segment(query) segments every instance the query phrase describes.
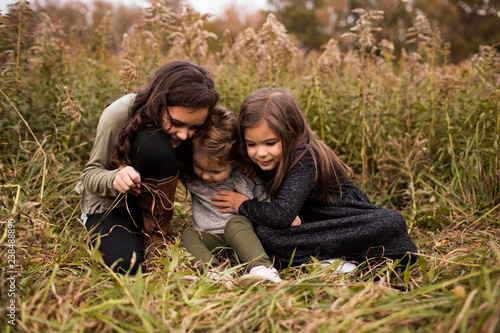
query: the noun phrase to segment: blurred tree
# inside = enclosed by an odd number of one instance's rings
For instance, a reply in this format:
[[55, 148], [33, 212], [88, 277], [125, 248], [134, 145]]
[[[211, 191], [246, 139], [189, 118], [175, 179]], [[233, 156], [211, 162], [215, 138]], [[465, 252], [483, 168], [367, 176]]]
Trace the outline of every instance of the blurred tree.
[[123, 4], [115, 6], [113, 10], [113, 14], [111, 18], [112, 26], [113, 31], [117, 38], [121, 41], [125, 33], [130, 33], [133, 27], [137, 24], [142, 23], [142, 18], [144, 14], [144, 9], [137, 6], [127, 6]]
[[[116, 50], [121, 44], [124, 33], [130, 33], [133, 26], [141, 22], [144, 14], [144, 9], [136, 5], [129, 6], [122, 4], [115, 4], [102, 0], [95, 0], [89, 4], [76, 0], [62, 2], [58, 0], [35, 0], [32, 6], [35, 14], [44, 13], [48, 15], [53, 22], [61, 22], [63, 29], [67, 36], [76, 37], [83, 36], [86, 30], [91, 33], [96, 32], [101, 35], [104, 31], [98, 31], [109, 24], [110, 28], [108, 39], [105, 43], [107, 48]], [[167, 0], [171, 2], [179, 3], [180, 0]], [[105, 19], [110, 22], [104, 22]]]
[[329, 37], [326, 31], [327, 25], [319, 20], [319, 12], [323, 10], [325, 4], [325, 0], [268, 0], [269, 5], [279, 21], [284, 24], [290, 34], [294, 35], [301, 45], [308, 50], [318, 48], [327, 42]]
[[214, 20], [205, 21], [204, 27], [206, 30], [214, 33], [219, 36], [219, 40], [208, 40], [209, 46], [212, 51], [221, 51], [221, 45], [220, 40], [225, 33], [229, 34], [228, 36], [234, 39], [237, 35], [249, 27], [256, 29], [260, 28], [266, 20], [267, 14], [263, 11], [258, 11], [250, 13], [247, 13], [244, 8], [240, 7], [236, 4], [229, 5], [231, 6], [226, 7], [222, 14]]
[[[27, 1], [19, 1], [8, 6], [9, 13], [5, 15], [2, 12], [0, 26], [0, 72], [1, 82], [6, 90], [10, 83], [12, 86], [8, 88], [14, 87], [18, 88], [19, 80], [22, 76], [21, 72], [28, 62], [28, 58], [29, 50], [33, 43], [33, 32], [36, 28], [37, 23], [34, 17], [35, 16]], [[13, 91], [17, 90], [14, 88]]]
[[214, 32], [221, 37], [225, 30], [228, 30], [231, 34], [234, 37], [248, 27], [252, 27], [256, 29], [260, 28], [265, 21], [267, 16], [266, 12], [259, 11], [247, 13], [244, 8], [239, 6], [236, 4], [232, 4], [224, 9], [223, 13], [214, 20], [207, 22], [207, 26], [210, 26], [210, 31]]
[[49, 0], [41, 1], [37, 0], [33, 2], [33, 9], [35, 13], [45, 13], [51, 18], [53, 22], [61, 22], [64, 30], [68, 34], [73, 27], [79, 27], [84, 28], [88, 27], [88, 22], [87, 15], [89, 8], [85, 3], [78, 1], [70, 1], [61, 3], [60, 1], [54, 0]]
[[[500, 42], [500, 1], [495, 0], [328, 0], [268, 0], [268, 3], [278, 18], [286, 27], [301, 43], [305, 47], [309, 49], [317, 48], [325, 43], [330, 38], [340, 39], [340, 35], [348, 31], [355, 23], [358, 17], [352, 10], [358, 8], [362, 8], [366, 10], [384, 10], [384, 20], [380, 23], [381, 31], [375, 35], [380, 39], [386, 39], [394, 43], [396, 51], [400, 51], [402, 47], [413, 47], [406, 45], [406, 31], [413, 26], [415, 19], [419, 14], [425, 15], [434, 28], [438, 28], [444, 42], [449, 42], [451, 46], [451, 61], [458, 62], [477, 52], [480, 45], [492, 45]], [[343, 41], [344, 46], [349, 46], [347, 42]]]
[[438, 28], [444, 41], [450, 42], [451, 46], [451, 61], [457, 62], [477, 52], [480, 45], [492, 45], [500, 42], [500, 1], [496, 0], [415, 0], [407, 2], [413, 13], [421, 12], [427, 17], [432, 26]]
[[213, 22], [217, 33], [220, 37], [226, 29], [230, 31], [233, 36], [240, 32], [244, 30], [245, 26], [243, 19], [240, 15], [239, 10], [235, 5], [231, 5], [225, 9], [221, 16]]

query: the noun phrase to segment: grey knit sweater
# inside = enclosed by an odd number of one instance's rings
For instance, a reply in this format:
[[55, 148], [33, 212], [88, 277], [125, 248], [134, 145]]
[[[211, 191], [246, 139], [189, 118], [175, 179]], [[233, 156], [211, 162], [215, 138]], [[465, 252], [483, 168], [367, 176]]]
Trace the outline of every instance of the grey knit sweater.
[[[408, 252], [417, 252], [417, 248], [408, 236], [406, 222], [403, 216], [396, 211], [375, 206], [358, 187], [348, 181], [342, 187], [342, 196], [336, 198], [332, 204], [323, 204], [318, 189], [314, 186], [315, 166], [311, 154], [306, 154], [296, 166], [288, 173], [276, 198], [269, 202], [260, 202], [249, 200], [243, 202], [239, 209], [239, 213], [247, 217], [254, 223], [256, 232], [268, 254], [273, 256], [286, 266], [293, 256], [293, 264], [306, 263], [313, 256], [321, 259], [344, 257], [355, 260], [362, 260], [367, 257], [402, 257]], [[271, 171], [260, 175], [265, 183], [270, 184], [274, 175]], [[297, 214], [303, 223], [299, 226], [290, 226]]]
[[245, 176], [238, 170], [233, 170], [229, 178], [224, 182], [216, 186], [212, 187], [204, 184], [202, 180], [198, 178], [192, 179], [186, 178], [183, 182], [191, 194], [192, 202], [193, 226], [194, 230], [199, 230], [219, 234], [224, 233], [224, 228], [228, 220], [237, 214], [218, 212], [218, 207], [212, 206], [210, 198], [218, 191], [233, 191], [238, 192], [258, 201], [262, 201], [266, 199], [267, 195], [261, 181], [257, 179], [253, 180]]

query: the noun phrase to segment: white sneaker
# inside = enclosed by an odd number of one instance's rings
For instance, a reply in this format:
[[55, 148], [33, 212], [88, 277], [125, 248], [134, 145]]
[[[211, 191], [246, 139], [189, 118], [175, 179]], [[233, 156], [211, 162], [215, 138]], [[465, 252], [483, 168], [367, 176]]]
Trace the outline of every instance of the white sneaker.
[[208, 279], [209, 280], [217, 284], [222, 284], [223, 286], [224, 284], [227, 289], [232, 289], [235, 285], [236, 280], [231, 275], [226, 272], [222, 271], [218, 271], [217, 269], [208, 270], [205, 274]]
[[[225, 284], [228, 289], [233, 288], [235, 279], [229, 274], [215, 270], [211, 270], [206, 272], [206, 275], [209, 280], [213, 282], [221, 283]], [[185, 275], [179, 278], [182, 280], [187, 281], [193, 281], [197, 280], [201, 277], [197, 275]]]
[[345, 273], [349, 273], [356, 269], [356, 265], [350, 262], [347, 262], [338, 258], [334, 258], [332, 259], [328, 259], [323, 261], [321, 264], [323, 268], [326, 268], [335, 263], [339, 261], [339, 263], [337, 267], [334, 271], [334, 273], [340, 273], [338, 272]]
[[249, 273], [246, 274], [241, 277], [241, 281], [243, 285], [261, 283], [279, 283], [283, 280], [279, 277], [278, 272], [274, 267], [271, 268], [260, 265], [252, 268]]
[[234, 278], [231, 275], [217, 270], [209, 270], [206, 274], [208, 278], [212, 281], [216, 282], [220, 281], [225, 282], [232, 282], [230, 281]]
[[196, 275], [184, 275], [180, 277], [180, 280], [189, 281], [193, 281], [198, 279], [199, 277]]

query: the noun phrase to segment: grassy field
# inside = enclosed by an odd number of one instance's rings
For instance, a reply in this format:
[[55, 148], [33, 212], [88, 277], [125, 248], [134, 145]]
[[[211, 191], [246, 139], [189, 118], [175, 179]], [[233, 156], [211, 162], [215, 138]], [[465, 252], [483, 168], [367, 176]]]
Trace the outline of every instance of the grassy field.
[[[500, 208], [500, 56], [497, 46], [482, 46], [474, 56], [457, 66], [447, 63], [448, 47], [423, 17], [416, 18], [410, 42], [400, 59], [394, 59], [392, 42], [378, 39], [374, 29], [381, 13], [361, 13], [355, 29], [342, 38], [355, 42], [356, 47], [348, 51], [341, 48], [341, 41], [331, 40], [321, 52], [304, 53], [271, 14], [261, 29], [248, 29], [233, 38], [228, 33], [218, 37], [202, 29], [206, 18], [188, 10], [177, 15], [158, 5], [149, 8], [141, 23], [114, 52], [108, 20], [97, 31], [65, 34], [61, 26], [42, 14], [37, 16], [21, 3], [18, 12], [0, 16], [0, 192], [1, 332], [459, 332], [498, 332], [500, 328]], [[352, 275], [336, 275], [314, 263], [280, 271], [283, 284], [245, 287], [212, 282], [203, 277], [192, 281], [185, 276], [195, 274], [177, 241], [148, 256], [149, 273], [136, 276], [117, 275], [100, 264], [100, 254], [89, 250], [85, 243], [85, 230], [79, 217], [79, 197], [73, 189], [90, 154], [98, 119], [105, 105], [144, 83], [159, 65], [175, 59], [191, 60], [210, 69], [222, 97], [221, 103], [235, 112], [248, 92], [267, 85], [293, 89], [313, 129], [354, 171], [353, 181], [364, 190], [376, 205], [399, 210], [407, 219], [409, 231], [421, 254], [418, 263], [398, 280], [393, 279], [394, 262], [387, 260], [362, 264]], [[191, 209], [183, 188], [179, 186], [173, 224], [175, 238], [191, 227]], [[227, 271], [237, 277], [243, 268], [232, 260]]]

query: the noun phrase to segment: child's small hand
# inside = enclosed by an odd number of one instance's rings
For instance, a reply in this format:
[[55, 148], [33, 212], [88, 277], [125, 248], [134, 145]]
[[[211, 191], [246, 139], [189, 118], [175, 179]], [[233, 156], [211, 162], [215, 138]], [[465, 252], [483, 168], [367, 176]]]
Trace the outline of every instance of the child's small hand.
[[301, 218], [300, 220], [299, 216], [297, 216], [291, 225], [292, 226], [297, 226], [301, 225]]
[[219, 191], [216, 195], [211, 197], [211, 203], [213, 206], [220, 207], [219, 212], [226, 213], [233, 213], [238, 214], [238, 210], [241, 203], [245, 201], [251, 199], [245, 195], [236, 192], [226, 191]]
[[129, 193], [136, 196], [141, 193], [139, 189], [141, 180], [139, 173], [131, 166], [120, 166], [119, 168], [120, 170], [116, 176], [113, 182], [113, 187], [117, 190], [122, 193]]

